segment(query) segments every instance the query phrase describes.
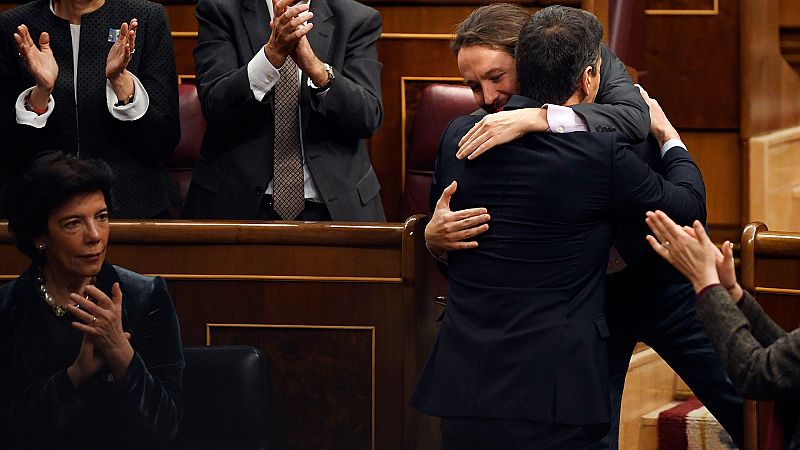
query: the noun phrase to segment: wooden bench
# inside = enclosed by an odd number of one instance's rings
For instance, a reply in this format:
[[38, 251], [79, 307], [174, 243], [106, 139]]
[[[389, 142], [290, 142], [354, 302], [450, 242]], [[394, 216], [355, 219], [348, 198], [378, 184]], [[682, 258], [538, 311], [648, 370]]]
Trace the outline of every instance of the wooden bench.
[[[744, 229], [741, 242], [741, 275], [742, 287], [752, 293], [768, 314], [783, 328], [790, 331], [800, 326], [800, 232], [779, 232], [769, 231], [766, 225], [760, 222], [755, 222], [747, 225]], [[772, 402], [747, 400], [745, 404], [745, 450], [765, 450], [768, 423], [771, 416]]]

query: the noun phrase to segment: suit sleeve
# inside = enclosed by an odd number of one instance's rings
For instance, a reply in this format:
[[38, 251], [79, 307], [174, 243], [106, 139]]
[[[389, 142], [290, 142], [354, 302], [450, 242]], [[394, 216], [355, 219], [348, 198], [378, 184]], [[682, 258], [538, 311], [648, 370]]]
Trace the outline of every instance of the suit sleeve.
[[779, 399], [787, 396], [796, 397], [800, 391], [800, 343], [800, 329], [787, 333], [778, 327], [764, 312], [747, 292], [740, 308], [732, 302], [726, 290], [721, 286], [715, 286], [706, 290], [697, 302], [697, 311], [707, 333], [725, 366], [734, 384], [745, 397], [763, 399]]
[[144, 42], [137, 42], [137, 54], [142, 58], [135, 74], [147, 91], [150, 101], [147, 111], [140, 119], [132, 121], [114, 120], [114, 124], [117, 129], [117, 136], [124, 137], [125, 143], [122, 148], [133, 153], [140, 159], [152, 164], [169, 159], [180, 139], [180, 126], [178, 108], [177, 76], [172, 41], [163, 6], [159, 5], [149, 10], [147, 17], [140, 21], [141, 30], [138, 34], [144, 38]]
[[695, 220], [706, 221], [705, 188], [702, 176], [699, 169], [686, 149], [682, 147], [672, 147], [662, 158], [664, 175], [657, 174], [645, 164], [629, 147], [616, 145], [613, 158], [613, 194], [616, 210], [623, 215], [644, 218], [645, 211], [659, 209], [663, 211], [679, 224], [688, 225]]
[[[6, 378], [11, 377], [13, 364], [10, 354], [1, 354], [2, 361], [10, 363], [0, 373], [0, 382], [2, 382], [3, 397], [0, 401], [0, 435], [6, 444], [13, 448], [42, 445], [47, 439], [63, 430], [86, 406], [71, 383], [65, 369], [27, 387], [15, 400], [11, 399], [7, 386], [12, 386], [12, 381]], [[6, 352], [10, 347], [4, 344], [1, 352]]]
[[356, 138], [368, 138], [376, 132], [381, 124], [383, 115], [380, 80], [381, 64], [377, 58], [376, 43], [381, 33], [381, 17], [376, 11], [370, 10], [369, 16], [353, 31], [348, 41], [343, 66], [339, 68], [334, 68], [335, 78], [333, 85], [322, 98], [312, 94], [311, 106], [315, 112], [324, 116], [326, 120], [342, 132]]
[[611, 131], [615, 129], [622, 141], [631, 144], [639, 143], [647, 137], [650, 125], [649, 108], [642, 98], [638, 88], [633, 85], [622, 61], [613, 54], [604, 44], [602, 48], [601, 80], [597, 98], [594, 103], [581, 104], [573, 106], [574, 111], [585, 120], [590, 131]]
[[265, 111], [271, 110], [272, 91], [261, 101], [256, 100], [250, 86], [247, 68], [247, 62], [241, 63], [237, 56], [238, 52], [234, 40], [234, 18], [220, 10], [221, 3], [210, 0], [201, 0], [197, 3], [196, 16], [199, 25], [198, 36], [198, 44], [194, 51], [198, 93], [205, 119], [210, 123], [234, 125], [250, 117], [262, 117]]
[[118, 391], [122, 402], [126, 403], [132, 425], [151, 442], [168, 442], [177, 433], [179, 421], [179, 402], [184, 362], [177, 318], [173, 304], [163, 279], [156, 277], [152, 285], [152, 291], [148, 295], [151, 306], [145, 321], [145, 328], [137, 333], [142, 335], [134, 341], [135, 354], [124, 379], [114, 386]]

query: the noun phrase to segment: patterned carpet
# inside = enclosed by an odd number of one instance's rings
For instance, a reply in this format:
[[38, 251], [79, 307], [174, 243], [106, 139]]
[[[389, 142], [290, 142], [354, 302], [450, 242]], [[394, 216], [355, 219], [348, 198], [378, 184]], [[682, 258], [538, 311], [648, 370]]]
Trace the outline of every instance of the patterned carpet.
[[660, 413], [658, 420], [659, 450], [727, 450], [736, 448], [731, 438], [714, 417], [695, 396], [687, 401]]

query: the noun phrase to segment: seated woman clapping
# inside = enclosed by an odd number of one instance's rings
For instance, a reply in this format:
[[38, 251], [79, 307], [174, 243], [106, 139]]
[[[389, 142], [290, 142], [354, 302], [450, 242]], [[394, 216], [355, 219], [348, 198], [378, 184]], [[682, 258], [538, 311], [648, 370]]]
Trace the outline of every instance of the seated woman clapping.
[[[697, 310], [709, 337], [726, 366], [733, 383], [747, 397], [757, 399], [785, 399], [796, 398], [800, 393], [800, 328], [788, 333], [772, 321], [750, 294], [742, 289], [736, 279], [731, 244], [727, 240], [722, 246], [721, 252], [711, 241], [698, 221], [691, 227], [680, 227], [661, 211], [647, 213], [647, 222], [655, 236], [646, 237], [654, 250], [680, 271], [691, 281], [697, 294]], [[795, 435], [792, 440], [800, 445], [800, 429], [795, 427]]]
[[110, 199], [111, 171], [105, 163], [95, 160], [80, 160], [52, 151], [37, 158], [15, 185], [9, 204], [9, 227], [19, 250], [33, 260], [31, 266], [16, 279], [0, 287], [0, 433], [6, 446], [17, 447], [77, 448], [150, 447], [168, 442], [177, 431], [183, 360], [177, 317], [163, 279], [146, 277], [105, 262], [109, 233], [108, 203]]

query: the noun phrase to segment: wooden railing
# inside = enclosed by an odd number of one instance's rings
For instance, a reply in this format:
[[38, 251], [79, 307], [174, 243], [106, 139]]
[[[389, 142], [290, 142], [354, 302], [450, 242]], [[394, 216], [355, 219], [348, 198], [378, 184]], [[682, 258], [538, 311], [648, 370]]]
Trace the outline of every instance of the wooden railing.
[[[741, 275], [742, 287], [752, 293], [768, 314], [781, 326], [788, 331], [794, 330], [800, 323], [800, 232], [777, 232], [769, 231], [766, 225], [760, 222], [747, 224], [743, 232], [741, 243]], [[747, 400], [745, 404], [745, 450], [760, 450], [765, 448], [767, 427], [771, 414], [772, 402], [754, 401]]]

